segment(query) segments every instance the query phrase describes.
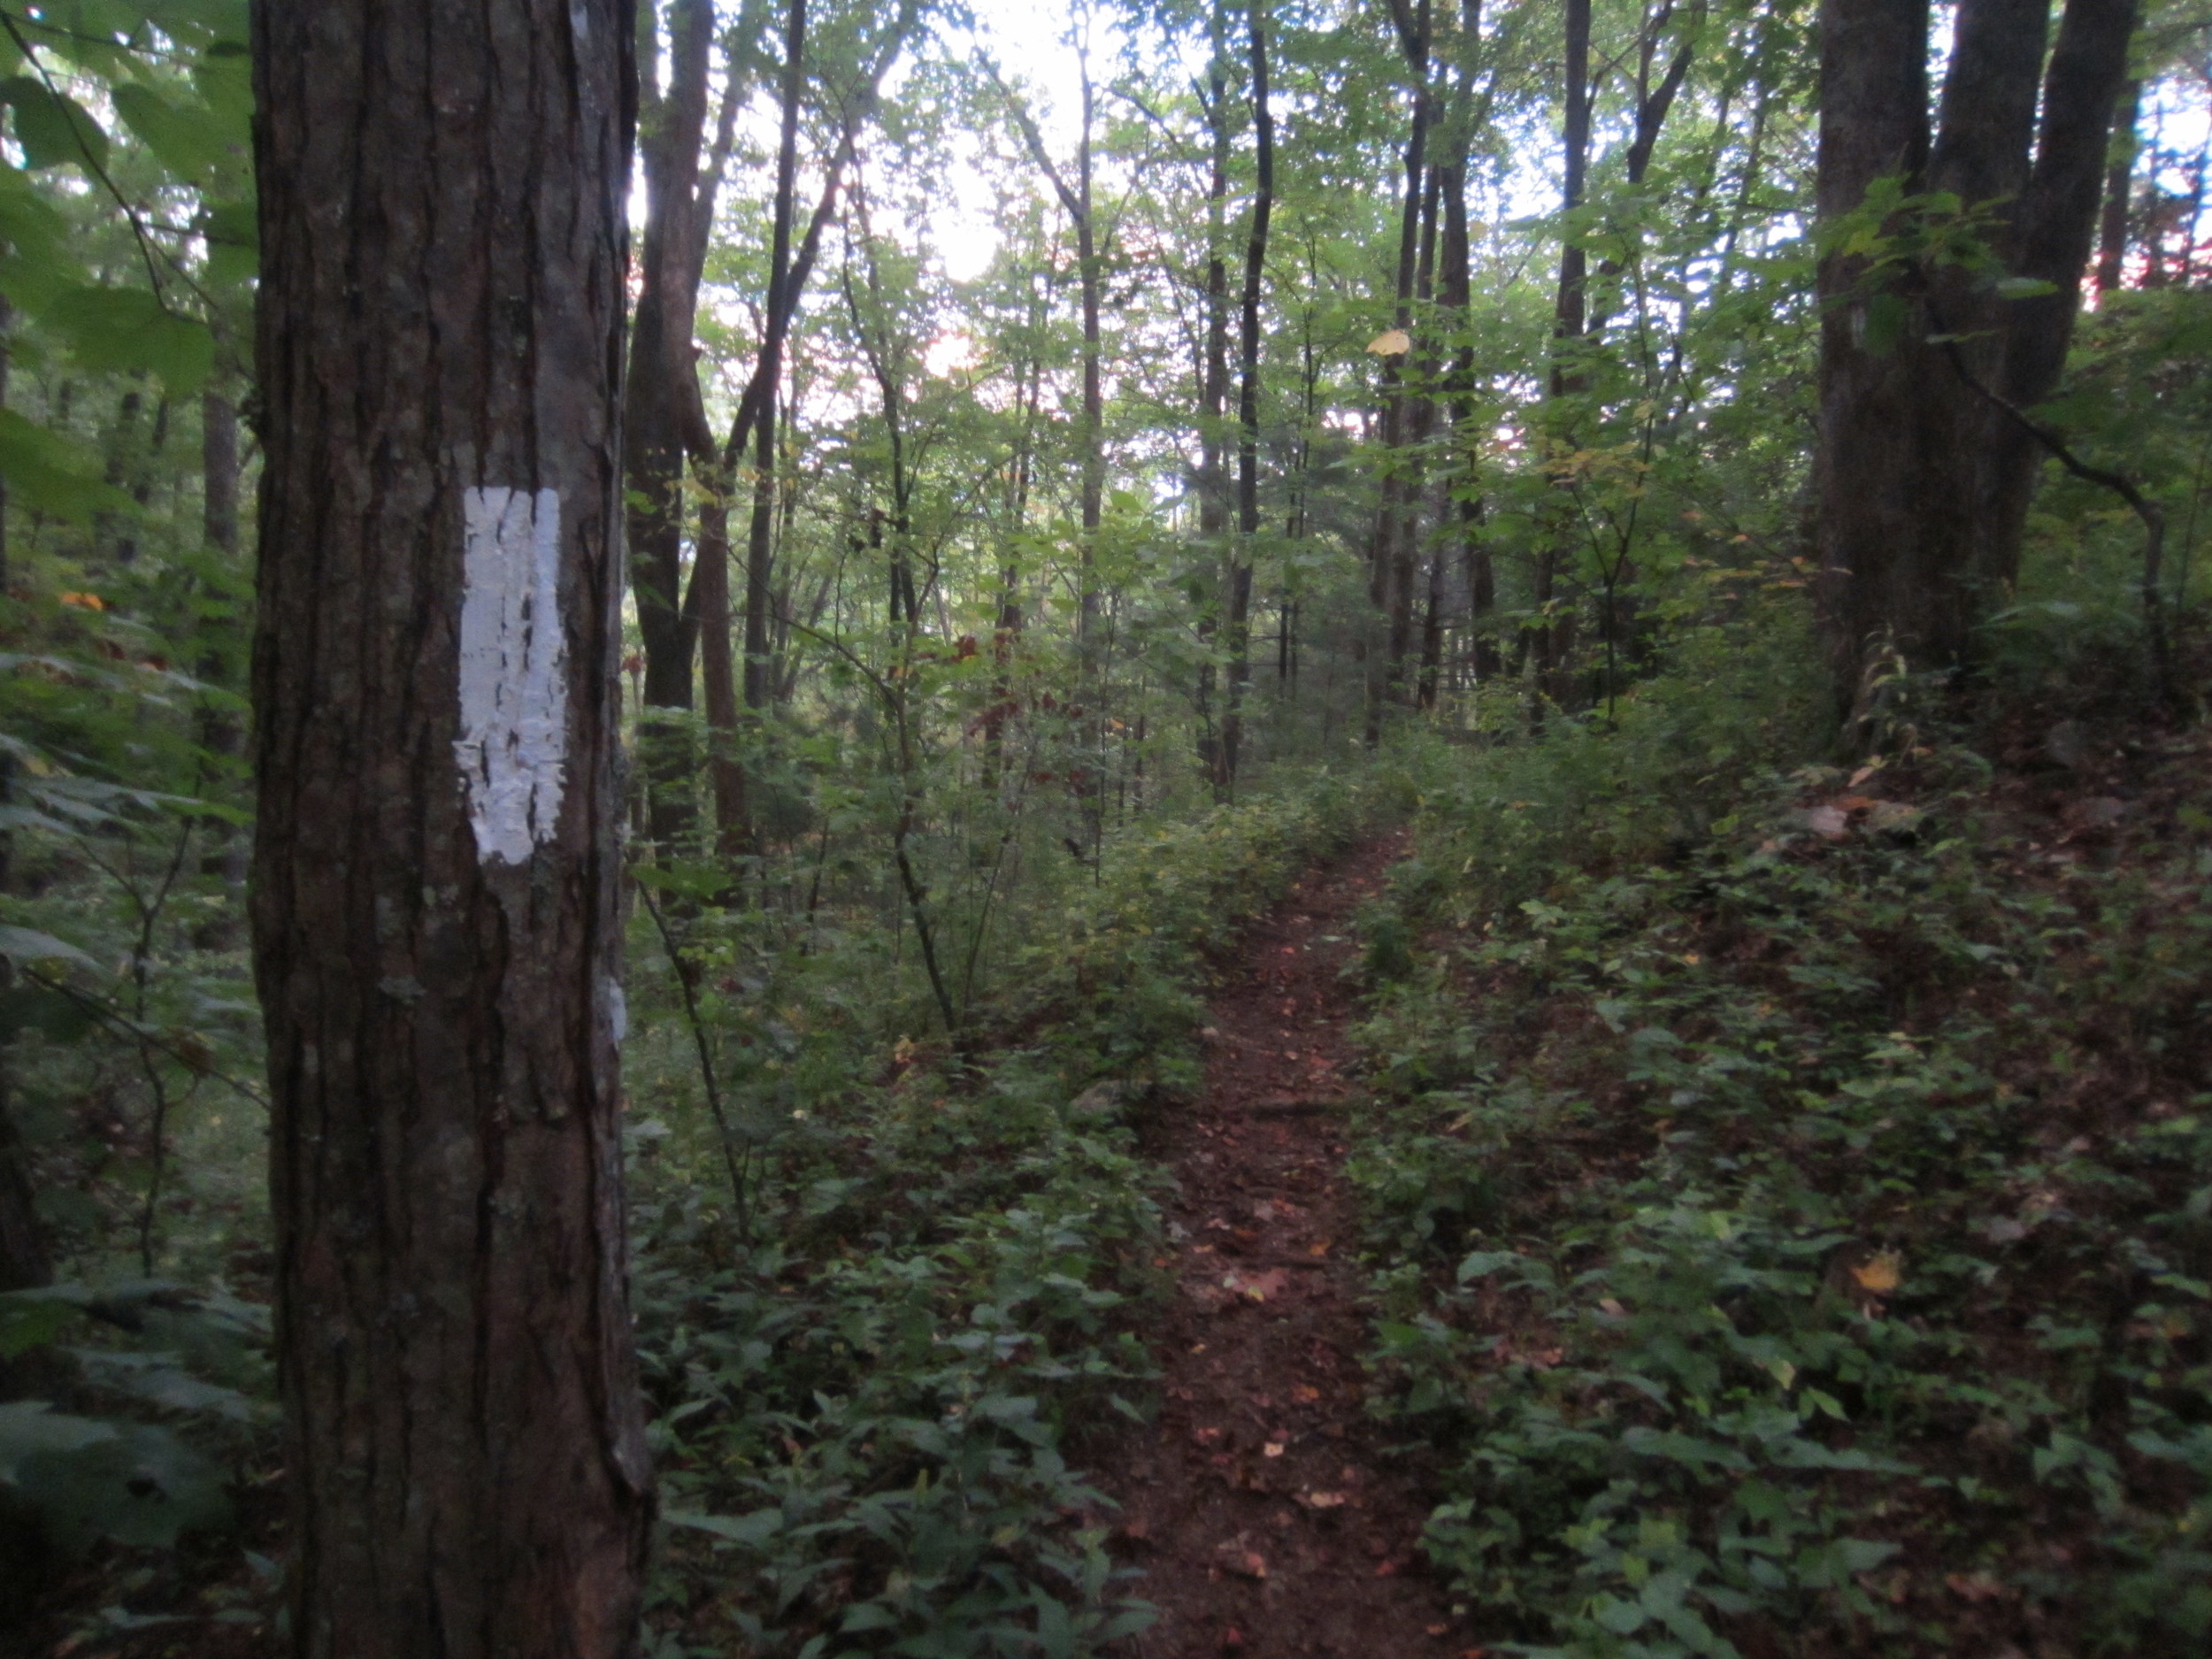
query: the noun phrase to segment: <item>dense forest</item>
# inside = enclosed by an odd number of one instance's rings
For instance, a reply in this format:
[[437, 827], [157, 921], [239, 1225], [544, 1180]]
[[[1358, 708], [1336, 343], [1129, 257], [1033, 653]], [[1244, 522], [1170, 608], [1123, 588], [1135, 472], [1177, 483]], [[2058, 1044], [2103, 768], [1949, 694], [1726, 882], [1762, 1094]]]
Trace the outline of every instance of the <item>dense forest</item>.
[[0, 0], [0, 1655], [2193, 1655], [2212, 1642], [2212, 580], [2193, 556], [2212, 510], [2212, 10], [2194, 0]]

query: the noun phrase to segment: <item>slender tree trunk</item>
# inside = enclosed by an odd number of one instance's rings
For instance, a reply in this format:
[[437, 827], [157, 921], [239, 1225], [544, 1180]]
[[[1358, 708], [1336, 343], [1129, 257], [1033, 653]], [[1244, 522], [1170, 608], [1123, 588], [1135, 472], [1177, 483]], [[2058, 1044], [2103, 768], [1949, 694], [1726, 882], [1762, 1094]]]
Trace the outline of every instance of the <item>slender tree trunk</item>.
[[1006, 547], [1001, 569], [1000, 605], [993, 641], [995, 672], [990, 703], [983, 718], [986, 786], [994, 792], [1002, 787], [1004, 730], [1017, 707], [1013, 678], [1025, 623], [1017, 549], [1028, 517], [1037, 419], [1041, 406], [1042, 368], [1041, 338], [1046, 303], [1045, 294], [1033, 278], [1030, 329], [1032, 354], [1018, 395], [1017, 437], [1009, 475]]
[[[1383, 473], [1375, 526], [1369, 553], [1369, 600], [1385, 628], [1384, 650], [1370, 655], [1365, 676], [1367, 698], [1366, 740], [1371, 746], [1379, 740], [1384, 706], [1402, 674], [1405, 640], [1394, 622], [1410, 597], [1401, 594], [1401, 518], [1406, 509], [1408, 485], [1402, 474], [1407, 405], [1404, 370], [1411, 359], [1410, 350], [1385, 356], [1382, 380], [1381, 441]], [[1395, 288], [1395, 327], [1401, 334], [1410, 334], [1427, 164], [1426, 151], [1432, 110], [1429, 65], [1432, 19], [1429, 0], [1393, 0], [1392, 13], [1401, 50], [1414, 86], [1414, 108], [1404, 157], [1405, 180]]]
[[[0, 1292], [44, 1285], [51, 1279], [51, 1266], [44, 1236], [34, 1207], [28, 1156], [12, 1116], [12, 1061], [7, 1036], [0, 1033]], [[12, 307], [0, 297], [0, 409], [5, 406], [12, 358]], [[7, 599], [10, 572], [5, 480], [0, 477], [0, 599]], [[0, 826], [0, 895], [8, 892], [12, 879], [12, 832]], [[0, 754], [0, 806], [12, 802], [13, 777], [12, 757]], [[13, 987], [12, 963], [0, 957], [0, 995]]]
[[[222, 391], [211, 388], [202, 394], [203, 543], [229, 557], [238, 553], [240, 468], [237, 411]], [[202, 705], [197, 717], [199, 741], [207, 757], [201, 765], [203, 792], [228, 787], [227, 774], [243, 753], [244, 724], [234, 710], [211, 699]], [[202, 819], [202, 874], [218, 878], [234, 893], [242, 893], [246, 873], [247, 838], [225, 818], [211, 814]], [[219, 648], [204, 653], [196, 667], [201, 679], [211, 685], [230, 687], [239, 684], [241, 665]], [[204, 949], [228, 949], [236, 944], [237, 919], [227, 905], [223, 913], [196, 929], [195, 941]]]
[[648, 819], [654, 840], [666, 847], [682, 839], [691, 824], [691, 747], [681, 722], [665, 715], [693, 707], [696, 620], [684, 613], [680, 591], [686, 455], [695, 444], [690, 426], [704, 425], [690, 352], [699, 270], [690, 256], [695, 244], [703, 254], [698, 184], [707, 111], [714, 12], [711, 0], [669, 0], [671, 51], [666, 85], [659, 85], [655, 5], [641, 8], [639, 37], [648, 49], [643, 67], [641, 150], [647, 211], [641, 242], [639, 288], [626, 364], [623, 427], [627, 544], [644, 667], [641, 782], [649, 794]]
[[2137, 154], [2136, 128], [2140, 114], [2143, 83], [2139, 78], [2126, 83], [2116, 119], [2104, 190], [2096, 280], [2100, 296], [2123, 288], [2131, 222], [2133, 172]]
[[268, 1051], [279, 1369], [294, 1555], [288, 1649], [303, 1659], [615, 1659], [635, 1652], [652, 1502], [626, 1287], [618, 1045], [621, 1031], [617, 681], [622, 580], [618, 414], [632, 88], [628, 8], [603, 0], [256, 2], [253, 18], [261, 273], [256, 358], [265, 412], [254, 672], [258, 809], [252, 925]]
[[739, 703], [733, 654], [728, 494], [710, 488], [702, 493], [694, 583], [697, 590], [701, 644], [701, 684], [709, 737], [709, 780], [714, 806], [717, 856], [733, 869], [751, 849], [749, 780], [736, 748], [739, 739]]
[[1225, 207], [1231, 143], [1227, 107], [1225, 18], [1223, 0], [1217, 0], [1210, 17], [1212, 51], [1205, 110], [1210, 142], [1210, 169], [1208, 191], [1208, 243], [1204, 293], [1204, 334], [1199, 379], [1199, 433], [1201, 449], [1198, 509], [1201, 552], [1213, 572], [1213, 580], [1197, 621], [1196, 632], [1204, 654], [1197, 675], [1198, 754], [1210, 782], [1217, 795], [1227, 788], [1222, 733], [1217, 717], [1216, 697], [1219, 672], [1215, 652], [1233, 558], [1227, 546], [1231, 513], [1225, 455], [1228, 390], [1228, 307]]
[[777, 407], [790, 312], [786, 290], [791, 285], [794, 207], [799, 119], [807, 23], [806, 0], [788, 0], [780, 96], [781, 119], [775, 192], [766, 324], [758, 372], [764, 390], [754, 429], [754, 472], [746, 560], [743, 698], [745, 708], [757, 713], [769, 705], [772, 681], [769, 629], [773, 592], [772, 548], [777, 450]]
[[[1569, 699], [1575, 632], [1572, 613], [1560, 603], [1559, 586], [1568, 537], [1568, 509], [1557, 506], [1538, 550], [1532, 595], [1540, 618], [1522, 642], [1534, 650], [1537, 695], [1532, 710], [1538, 718], [1547, 701], [1563, 704]], [[1562, 212], [1571, 215], [1584, 203], [1591, 140], [1592, 103], [1589, 67], [1591, 0], [1565, 0], [1563, 12], [1565, 43], [1564, 176]], [[1555, 402], [1578, 396], [1587, 388], [1583, 355], [1587, 309], [1587, 257], [1577, 234], [1571, 228], [1564, 238], [1555, 308], [1554, 346], [1548, 394]], [[1572, 434], [1563, 427], [1551, 436], [1572, 448]]]
[[1233, 794], [1240, 759], [1244, 711], [1250, 676], [1250, 609], [1256, 540], [1260, 528], [1258, 427], [1263, 340], [1261, 313], [1275, 183], [1275, 130], [1271, 102], [1264, 0], [1248, 0], [1249, 64], [1255, 135], [1256, 190], [1246, 250], [1241, 296], [1239, 420], [1238, 532], [1232, 556], [1225, 619], [1230, 661], [1227, 701], [1222, 733], [1222, 787]]

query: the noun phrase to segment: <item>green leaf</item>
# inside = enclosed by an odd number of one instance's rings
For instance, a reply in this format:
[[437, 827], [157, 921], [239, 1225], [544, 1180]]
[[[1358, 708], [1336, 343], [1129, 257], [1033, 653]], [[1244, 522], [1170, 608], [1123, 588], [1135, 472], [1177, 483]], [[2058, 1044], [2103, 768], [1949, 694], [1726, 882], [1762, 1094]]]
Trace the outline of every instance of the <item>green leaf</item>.
[[779, 1508], [768, 1508], [741, 1517], [729, 1517], [700, 1512], [670, 1510], [663, 1513], [662, 1519], [671, 1525], [703, 1532], [730, 1542], [758, 1548], [784, 1528], [784, 1515]]
[[97, 966], [93, 958], [77, 947], [39, 931], [9, 925], [0, 925], [0, 956], [15, 962], [36, 962], [60, 959], [74, 961], [88, 966]]
[[68, 1349], [96, 1386], [130, 1395], [166, 1409], [212, 1413], [234, 1422], [250, 1422], [264, 1413], [264, 1407], [240, 1391], [203, 1380], [180, 1369], [173, 1355], [121, 1352], [110, 1349]]
[[204, 323], [170, 311], [150, 290], [124, 287], [88, 286], [74, 288], [58, 296], [49, 310], [49, 319], [67, 336], [78, 362], [88, 369], [120, 372], [144, 371], [159, 376], [173, 395], [181, 396], [196, 389], [212, 370], [214, 337]]
[[74, 523], [86, 523], [99, 511], [127, 511], [132, 505], [128, 496], [100, 478], [92, 463], [65, 440], [11, 410], [0, 409], [0, 473], [20, 504]]
[[58, 95], [35, 76], [17, 75], [0, 81], [0, 101], [13, 108], [15, 133], [29, 167], [36, 171], [60, 165], [76, 165], [90, 172], [106, 167], [108, 136], [88, 113], [73, 99]]
[[209, 202], [203, 210], [199, 227], [207, 247], [205, 281], [215, 289], [243, 288], [258, 273], [257, 218], [254, 203], [250, 199]]
[[221, 1526], [231, 1516], [220, 1469], [164, 1429], [148, 1425], [74, 1418], [72, 1424], [106, 1432], [71, 1447], [35, 1450], [19, 1457], [12, 1482], [36, 1509], [57, 1543], [65, 1550], [79, 1550], [101, 1536], [134, 1546], [170, 1547], [185, 1529]]
[[1871, 296], [1866, 303], [1860, 345], [1870, 355], [1878, 357], [1889, 356], [1903, 336], [1910, 321], [1910, 308], [1903, 299], [1893, 293], [1883, 292]]
[[114, 1425], [102, 1421], [53, 1412], [48, 1401], [28, 1400], [0, 1404], [0, 1483], [17, 1484], [20, 1464], [32, 1457], [49, 1454], [74, 1452], [115, 1434]]
[[2055, 294], [2061, 291], [2059, 285], [2045, 280], [2016, 276], [2001, 278], [1994, 285], [1997, 295], [2005, 300], [2020, 300]]
[[[11, 1359], [36, 1348], [49, 1345], [78, 1314], [78, 1309], [68, 1302], [32, 1291], [0, 1294], [0, 1359]], [[16, 1409], [12, 1406], [0, 1406], [0, 1415]], [[5, 1468], [0, 1468], [0, 1479], [6, 1479]]]
[[111, 88], [111, 97], [119, 116], [165, 168], [183, 181], [198, 185], [238, 162], [232, 141], [244, 134], [233, 133], [205, 106], [174, 105], [142, 82], [122, 81]]

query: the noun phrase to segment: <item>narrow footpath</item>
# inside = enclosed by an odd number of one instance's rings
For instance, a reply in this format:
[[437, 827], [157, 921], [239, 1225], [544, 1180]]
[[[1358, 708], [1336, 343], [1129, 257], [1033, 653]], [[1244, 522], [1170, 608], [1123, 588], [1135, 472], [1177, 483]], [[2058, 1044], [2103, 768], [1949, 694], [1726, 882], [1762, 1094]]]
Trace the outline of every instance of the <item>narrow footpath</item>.
[[1155, 1339], [1163, 1406], [1156, 1423], [1120, 1431], [1087, 1460], [1098, 1486], [1123, 1505], [1112, 1544], [1118, 1560], [1143, 1572], [1133, 1591], [1161, 1609], [1161, 1621], [1130, 1644], [1141, 1659], [1460, 1659], [1479, 1651], [1428, 1573], [1417, 1545], [1428, 1508], [1416, 1469], [1363, 1410], [1369, 1328], [1361, 1307], [1355, 1197], [1341, 1173], [1355, 997], [1339, 976], [1353, 953], [1353, 914], [1403, 848], [1396, 835], [1369, 842], [1309, 875], [1245, 938], [1240, 972], [1211, 1003], [1206, 1090], [1196, 1106], [1160, 1112], [1148, 1128], [1147, 1151], [1171, 1171], [1179, 1190], [1169, 1206], [1170, 1268], [1179, 1288]]

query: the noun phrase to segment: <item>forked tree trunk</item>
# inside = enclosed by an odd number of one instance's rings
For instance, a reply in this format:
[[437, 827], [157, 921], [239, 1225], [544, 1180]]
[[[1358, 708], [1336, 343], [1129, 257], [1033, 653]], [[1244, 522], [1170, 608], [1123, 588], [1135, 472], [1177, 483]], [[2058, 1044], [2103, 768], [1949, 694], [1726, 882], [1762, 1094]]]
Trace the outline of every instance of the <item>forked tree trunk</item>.
[[611, 1659], [634, 1653], [652, 1502], [626, 1286], [618, 1046], [621, 1035], [616, 715], [622, 588], [618, 409], [632, 89], [629, 7], [614, 0], [256, 1], [253, 16], [262, 273], [256, 355], [265, 413], [254, 673], [258, 816], [251, 921], [268, 1049], [279, 1367], [291, 1521], [289, 1651], [303, 1659]]
[[2027, 511], [2042, 456], [2014, 412], [2047, 399], [2058, 386], [2094, 230], [2111, 127], [2135, 19], [2135, 0], [2070, 0], [2046, 65], [2049, 0], [1968, 0], [1960, 7], [1937, 132], [1927, 114], [1928, 0], [1829, 0], [1823, 12], [1818, 214], [1829, 225], [1860, 208], [1876, 180], [1896, 176], [1908, 192], [1944, 189], [1991, 213], [1991, 242], [2011, 273], [2049, 285], [2041, 296], [2008, 301], [1946, 267], [1875, 280], [1863, 259], [1833, 252], [1822, 264], [1821, 439], [1816, 454], [1823, 612], [1841, 709], [1862, 700], [1870, 666], [1895, 656], [1913, 668], [1952, 668], [1971, 657], [1976, 626], [2016, 576]]

